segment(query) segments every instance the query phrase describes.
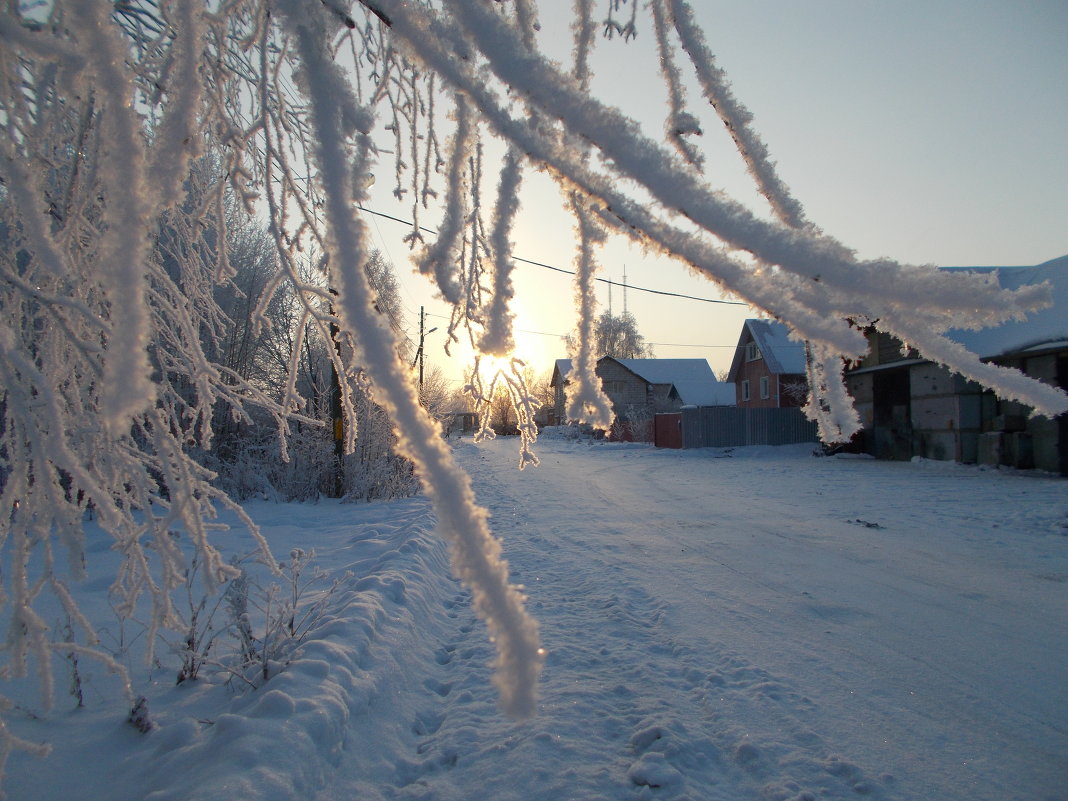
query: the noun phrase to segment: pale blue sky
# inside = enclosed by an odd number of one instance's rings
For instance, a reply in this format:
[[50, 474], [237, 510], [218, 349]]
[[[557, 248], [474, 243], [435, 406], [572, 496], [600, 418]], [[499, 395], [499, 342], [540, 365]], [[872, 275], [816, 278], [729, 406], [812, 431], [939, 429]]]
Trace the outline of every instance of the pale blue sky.
[[[748, 109], [784, 180], [813, 222], [866, 258], [888, 256], [902, 262], [944, 265], [1031, 265], [1068, 253], [1068, 1], [998, 2], [933, 0], [887, 3], [817, 0], [807, 2], [691, 0], [718, 63], [729, 75], [736, 96]], [[661, 298], [630, 291], [626, 303], [659, 357], [706, 357], [717, 371], [728, 366], [746, 308]], [[643, 20], [635, 42], [598, 40], [594, 92], [638, 118], [651, 136], [660, 136], [665, 105], [651, 43], [650, 21]], [[548, 178], [529, 174], [515, 234], [515, 255], [567, 269], [573, 268], [572, 224]], [[569, 277], [522, 265], [516, 273], [518, 329], [562, 335], [573, 326]], [[672, 262], [648, 258], [616, 238], [602, 252], [603, 276], [637, 285], [710, 298], [720, 297], [713, 286]], [[762, 206], [722, 130], [694, 86], [688, 97], [704, 123], [709, 178], [717, 186], [761, 212]], [[410, 275], [402, 226], [381, 219], [371, 227], [374, 242], [393, 260], [404, 283], [404, 301], [415, 324], [420, 303], [432, 314], [447, 313], [422, 278]], [[569, 1], [540, 2], [544, 40], [558, 58], [567, 58]], [[550, 370], [552, 359], [566, 355], [558, 337], [521, 333], [520, 346], [539, 372]], [[388, 177], [375, 185], [372, 208], [407, 219], [408, 209], [390, 198]], [[427, 360], [444, 365], [438, 331], [427, 339]], [[624, 302], [619, 289], [613, 291], [612, 306], [618, 311]]]

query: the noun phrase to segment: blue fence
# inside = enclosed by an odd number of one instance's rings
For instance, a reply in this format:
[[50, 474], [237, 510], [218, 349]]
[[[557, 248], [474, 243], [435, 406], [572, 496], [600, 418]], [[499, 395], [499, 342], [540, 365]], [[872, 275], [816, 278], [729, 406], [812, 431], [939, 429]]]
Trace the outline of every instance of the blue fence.
[[818, 442], [817, 426], [813, 421], [807, 420], [799, 408], [753, 408], [725, 407], [710, 407], [686, 408], [681, 410], [682, 448], [719, 447], [735, 447], [755, 445], [781, 445], [810, 442]]

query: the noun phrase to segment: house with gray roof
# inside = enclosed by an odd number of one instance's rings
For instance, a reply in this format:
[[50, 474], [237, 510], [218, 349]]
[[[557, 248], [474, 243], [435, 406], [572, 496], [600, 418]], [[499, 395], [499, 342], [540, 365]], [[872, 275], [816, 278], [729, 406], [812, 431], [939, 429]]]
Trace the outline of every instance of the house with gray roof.
[[[611, 435], [621, 439], [652, 441], [652, 422], [654, 414], [678, 410], [684, 406], [733, 405], [735, 392], [732, 386], [717, 381], [706, 359], [618, 359], [605, 355], [597, 363], [596, 372], [601, 381], [602, 389], [611, 401], [615, 417]], [[572, 364], [570, 359], [558, 359], [550, 382], [555, 391], [555, 419], [564, 423], [565, 388]]]

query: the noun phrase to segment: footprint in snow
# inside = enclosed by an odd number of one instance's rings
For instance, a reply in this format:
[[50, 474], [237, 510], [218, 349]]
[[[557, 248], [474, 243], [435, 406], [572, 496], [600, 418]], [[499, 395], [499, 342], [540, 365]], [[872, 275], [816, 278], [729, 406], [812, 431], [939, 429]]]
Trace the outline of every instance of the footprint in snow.
[[428, 679], [423, 683], [425, 688], [435, 693], [443, 698], [447, 697], [452, 691], [453, 685], [451, 682], [440, 682], [433, 679]]

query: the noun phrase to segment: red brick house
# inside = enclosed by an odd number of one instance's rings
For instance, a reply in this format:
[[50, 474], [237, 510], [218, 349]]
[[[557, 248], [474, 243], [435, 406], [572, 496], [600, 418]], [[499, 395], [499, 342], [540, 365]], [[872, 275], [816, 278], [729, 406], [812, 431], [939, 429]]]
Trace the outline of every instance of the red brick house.
[[727, 381], [734, 383], [736, 390], [736, 406], [743, 408], [787, 408], [803, 406], [807, 399], [807, 388], [804, 343], [790, 337], [786, 325], [776, 321], [761, 319], [747, 319], [743, 325]]

